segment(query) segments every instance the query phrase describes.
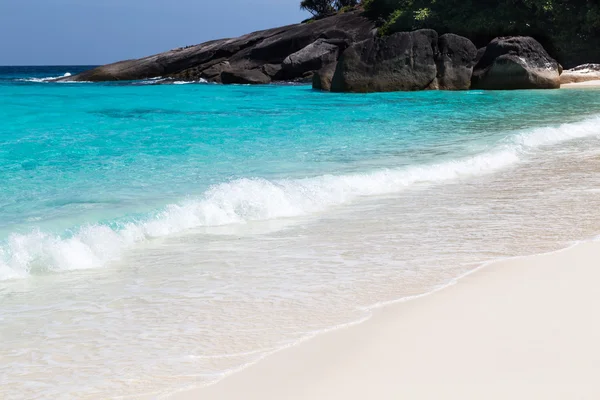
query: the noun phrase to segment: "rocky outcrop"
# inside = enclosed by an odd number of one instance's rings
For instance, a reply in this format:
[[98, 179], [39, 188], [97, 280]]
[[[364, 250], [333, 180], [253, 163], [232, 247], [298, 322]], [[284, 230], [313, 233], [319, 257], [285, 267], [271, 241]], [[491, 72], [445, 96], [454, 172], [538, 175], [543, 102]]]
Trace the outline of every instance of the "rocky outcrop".
[[[351, 45], [340, 57], [330, 84], [330, 90], [336, 92], [365, 92], [409, 91], [429, 89], [458, 90], [470, 89], [471, 75], [477, 53], [477, 49], [469, 39], [453, 34], [447, 34], [440, 36], [433, 30], [419, 30], [412, 32], [402, 32], [381, 38], [373, 38]], [[331, 67], [318, 71], [313, 80], [314, 89], [328, 90]]]
[[548, 89], [560, 87], [560, 78], [559, 65], [556, 60], [550, 57], [541, 44], [531, 37], [501, 37], [493, 40], [489, 43], [482, 57], [474, 68], [472, 79], [472, 88], [492, 90], [525, 89]]
[[223, 72], [230, 71], [232, 70], [230, 63], [227, 61], [219, 61], [211, 65], [201, 71], [197, 71], [192, 69], [189, 69], [179, 74], [178, 78], [185, 80], [195, 80], [199, 78], [214, 82], [221, 82], [221, 76]]
[[[561, 68], [534, 39], [526, 37], [495, 38], [487, 47], [477, 50], [469, 39], [452, 34], [438, 35], [435, 31], [426, 29], [409, 32], [401, 32], [385, 37], [378, 37], [375, 23], [363, 15], [360, 9], [309, 22], [251, 33], [238, 38], [217, 40], [177, 49], [140, 59], [123, 61], [103, 66], [72, 76], [58, 79], [64, 81], [114, 81], [147, 79], [161, 77], [174, 80], [196, 81], [200, 80], [228, 84], [263, 84], [280, 81], [312, 81], [315, 89], [339, 92], [371, 92], [408, 91], [430, 89], [454, 90], [479, 89], [526, 89], [559, 87]], [[600, 78], [600, 66], [583, 66], [565, 72], [562, 82], [573, 82]]]
[[481, 59], [485, 53], [486, 49], [486, 47], [482, 47], [477, 50], [477, 54], [475, 60], [475, 64], [477, 64]]
[[281, 75], [282, 67], [280, 64], [264, 64], [262, 68], [262, 72], [273, 80], [279, 80], [281, 79]]
[[[340, 14], [307, 23], [286, 26], [252, 33], [238, 38], [218, 40], [174, 50], [140, 59], [124, 61], [99, 67], [64, 79], [70, 81], [110, 81], [135, 80], [162, 77], [183, 80], [191, 80], [205, 79], [212, 82], [228, 83], [252, 75], [251, 81], [263, 83], [265, 80], [259, 73], [273, 80], [291, 80], [305, 78], [337, 57], [338, 53], [350, 44], [373, 37], [376, 32], [374, 23], [357, 11]], [[259, 71], [243, 75], [241, 71]]]
[[438, 51], [435, 58], [437, 70], [436, 83], [437, 89], [444, 90], [468, 90], [471, 85], [471, 78], [478, 51], [475, 45], [467, 38], [453, 34], [445, 34], [440, 36], [437, 45]]
[[333, 77], [336, 69], [337, 63], [332, 63], [322, 68], [318, 71], [314, 73], [313, 77], [313, 81], [312, 83], [313, 89], [325, 91], [330, 91]]
[[348, 46], [343, 39], [335, 39], [331, 40], [325, 39], [318, 39], [318, 40], [295, 53], [288, 56], [282, 63], [282, 72], [283, 76], [292, 79], [299, 76], [302, 76], [308, 72], [320, 70], [323, 66], [336, 62], [338, 58], [338, 54]]
[[594, 80], [600, 80], [600, 64], [585, 64], [576, 67], [569, 70], [564, 70], [560, 76], [560, 80], [561, 84], [565, 84], [583, 82]]
[[437, 73], [435, 59], [438, 36], [434, 30], [419, 30], [412, 32], [400, 32], [387, 37], [379, 38], [372, 38], [352, 45], [343, 53], [338, 62], [331, 86], [331, 91], [338, 92], [356, 92], [360, 93], [421, 90], [428, 88], [434, 81]]
[[235, 70], [223, 71], [221, 74], [221, 82], [225, 84], [267, 84], [271, 82], [271, 78], [259, 70]]

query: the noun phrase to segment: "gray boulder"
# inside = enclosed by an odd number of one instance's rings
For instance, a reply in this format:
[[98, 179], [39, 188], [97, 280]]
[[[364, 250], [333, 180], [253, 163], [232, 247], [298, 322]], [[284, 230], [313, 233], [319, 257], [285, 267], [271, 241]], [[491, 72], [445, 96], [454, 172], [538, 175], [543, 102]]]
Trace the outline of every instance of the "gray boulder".
[[290, 77], [295, 77], [300, 76], [310, 71], [316, 71], [320, 69], [324, 66], [336, 62], [340, 51], [340, 47], [346, 48], [345, 41], [339, 40], [318, 39], [304, 48], [286, 57], [282, 64], [282, 70], [283, 76]]
[[374, 22], [365, 17], [362, 12], [351, 12], [338, 14], [327, 18], [319, 19], [308, 23], [291, 26], [292, 28], [264, 39], [252, 46], [247, 53], [241, 55], [248, 59], [261, 61], [268, 60], [272, 63], [282, 63], [290, 55], [299, 51], [319, 39], [341, 39], [350, 42], [361, 41], [375, 35], [376, 31]]
[[445, 34], [439, 37], [438, 46], [438, 52], [435, 59], [437, 68], [437, 88], [441, 90], [468, 90], [471, 85], [471, 78], [477, 54], [477, 48], [470, 40], [464, 37], [453, 34]]
[[531, 37], [501, 37], [493, 40], [489, 43], [482, 57], [474, 68], [472, 79], [472, 89], [494, 90], [527, 89], [551, 89], [560, 87], [560, 78], [559, 65], [556, 60], [550, 57], [541, 44]]
[[475, 58], [475, 64], [477, 64], [481, 59], [485, 53], [486, 49], [486, 47], [482, 47], [477, 50], [476, 60]]
[[[206, 68], [201, 71], [193, 69], [189, 69], [179, 74], [179, 79], [192, 80], [198, 76], [203, 79], [214, 82], [220, 82], [221, 74], [225, 71], [231, 71], [231, 64], [227, 61], [220, 61], [211, 65], [206, 63]], [[189, 72], [188, 76], [184, 75]]]
[[258, 70], [230, 70], [228, 71], [223, 71], [221, 74], [221, 82], [225, 84], [267, 84], [271, 82], [271, 78], [266, 75], [262, 72]]
[[322, 68], [318, 71], [314, 73], [313, 77], [312, 84], [313, 89], [317, 90], [330, 91], [333, 77], [336, 69], [337, 63], [332, 63]]
[[273, 80], [279, 80], [281, 76], [282, 68], [283, 67], [279, 64], [264, 64], [262, 68], [262, 72]]
[[434, 81], [437, 73], [435, 58], [438, 36], [434, 30], [420, 30], [412, 32], [400, 32], [387, 37], [379, 38], [372, 38], [352, 45], [343, 53], [338, 62], [331, 86], [331, 91], [338, 92], [357, 92], [361, 93], [374, 92], [405, 91], [428, 89]]

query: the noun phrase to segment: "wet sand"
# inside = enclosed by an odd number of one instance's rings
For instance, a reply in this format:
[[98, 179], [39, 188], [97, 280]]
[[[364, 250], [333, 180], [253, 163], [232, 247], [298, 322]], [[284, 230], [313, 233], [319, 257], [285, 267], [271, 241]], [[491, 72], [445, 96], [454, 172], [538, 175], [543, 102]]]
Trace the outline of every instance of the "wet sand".
[[375, 310], [372, 318], [362, 324], [327, 333], [276, 354], [211, 386], [178, 393], [172, 399], [277, 400], [392, 399], [600, 399], [600, 315], [597, 308], [600, 303], [600, 242], [588, 242], [559, 252], [498, 262], [483, 268], [459, 280], [457, 284], [425, 297]]

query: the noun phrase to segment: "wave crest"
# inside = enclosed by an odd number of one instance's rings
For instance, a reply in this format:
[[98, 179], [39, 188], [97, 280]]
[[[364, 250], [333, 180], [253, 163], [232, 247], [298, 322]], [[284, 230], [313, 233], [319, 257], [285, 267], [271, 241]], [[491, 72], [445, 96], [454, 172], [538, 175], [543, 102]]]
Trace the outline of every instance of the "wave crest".
[[26, 234], [12, 234], [0, 248], [0, 280], [22, 277], [39, 272], [96, 268], [119, 258], [124, 250], [138, 243], [154, 238], [170, 235], [194, 228], [300, 216], [321, 211], [368, 196], [392, 194], [414, 185], [443, 183], [465, 177], [490, 173], [517, 163], [524, 151], [577, 138], [600, 135], [600, 117], [595, 117], [581, 122], [545, 128], [539, 128], [512, 135], [503, 147], [493, 151], [462, 159], [433, 164], [344, 175], [329, 175], [300, 179], [288, 179], [272, 181], [258, 178], [244, 178], [216, 185], [208, 189], [201, 198], [167, 206], [151, 218], [122, 225], [116, 230], [104, 225], [86, 225], [68, 238], [36, 231]]

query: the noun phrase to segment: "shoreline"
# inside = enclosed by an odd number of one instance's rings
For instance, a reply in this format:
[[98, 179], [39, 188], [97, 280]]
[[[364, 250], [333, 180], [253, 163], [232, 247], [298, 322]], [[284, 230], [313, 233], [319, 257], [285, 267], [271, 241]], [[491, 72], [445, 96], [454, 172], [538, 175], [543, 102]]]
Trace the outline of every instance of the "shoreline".
[[[592, 282], [600, 278], [600, 271], [595, 270], [595, 259], [600, 259], [600, 241], [590, 239], [552, 252], [487, 262], [447, 284], [424, 294], [371, 306], [372, 317], [337, 327], [270, 354], [253, 364], [230, 374], [214, 384], [178, 392], [165, 397], [172, 400], [211, 399], [351, 399], [444, 398], [557, 398], [600, 398], [600, 384], [592, 384], [600, 369], [594, 362], [600, 359], [600, 346], [595, 346], [594, 338], [600, 336], [600, 318], [594, 318], [593, 304], [600, 300], [600, 294], [594, 294]], [[556, 301], [555, 293], [570, 293], [564, 301]], [[566, 320], [572, 323], [567, 327], [559, 323]], [[510, 297], [505, 296], [509, 289], [513, 289]], [[591, 285], [588, 291], [580, 290]]]

